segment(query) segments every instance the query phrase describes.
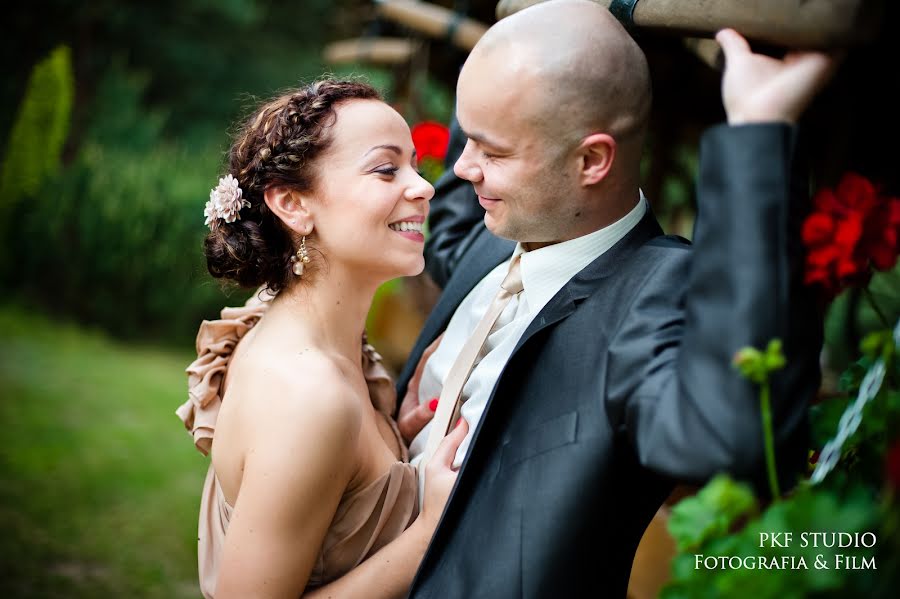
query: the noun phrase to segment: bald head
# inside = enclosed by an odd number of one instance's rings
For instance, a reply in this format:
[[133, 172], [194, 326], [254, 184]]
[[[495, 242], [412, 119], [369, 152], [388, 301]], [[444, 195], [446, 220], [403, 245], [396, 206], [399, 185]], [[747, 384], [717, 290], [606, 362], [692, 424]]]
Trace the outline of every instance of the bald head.
[[[488, 30], [472, 51], [460, 78], [460, 84], [492, 86], [511, 85], [513, 93], [530, 96], [528, 108], [534, 121], [573, 142], [594, 130], [611, 134], [620, 144], [635, 136], [642, 139], [650, 107], [651, 98], [648, 68], [643, 53], [631, 37], [606, 8], [586, 0], [554, 0], [529, 7], [500, 21]], [[482, 78], [488, 72], [493, 74], [488, 80], [476, 81], [475, 77]]]

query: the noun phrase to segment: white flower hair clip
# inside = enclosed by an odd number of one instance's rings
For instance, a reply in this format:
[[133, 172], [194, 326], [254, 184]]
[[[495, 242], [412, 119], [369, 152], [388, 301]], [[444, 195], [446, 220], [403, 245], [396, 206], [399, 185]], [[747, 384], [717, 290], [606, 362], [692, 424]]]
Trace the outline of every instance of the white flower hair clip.
[[239, 212], [241, 208], [250, 206], [250, 202], [242, 197], [242, 191], [233, 175], [229, 174], [224, 177], [220, 178], [217, 187], [212, 189], [204, 210], [205, 223], [212, 232], [217, 226], [220, 218], [228, 224], [240, 219]]

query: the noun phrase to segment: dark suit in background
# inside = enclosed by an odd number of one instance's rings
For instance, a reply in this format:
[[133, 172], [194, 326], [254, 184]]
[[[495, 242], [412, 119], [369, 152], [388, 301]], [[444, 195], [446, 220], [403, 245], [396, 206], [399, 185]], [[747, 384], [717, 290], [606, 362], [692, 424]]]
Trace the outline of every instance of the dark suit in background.
[[[700, 483], [722, 470], [761, 486], [765, 473], [757, 390], [730, 366], [734, 352], [745, 345], [764, 347], [772, 338], [782, 338], [789, 365], [772, 380], [775, 435], [781, 480], [788, 487], [806, 459], [806, 403], [818, 388], [821, 321], [802, 279], [803, 258], [799, 229], [806, 205], [806, 178], [797, 174], [794, 128], [777, 124], [714, 128], [702, 139], [697, 221], [693, 247], [678, 238], [666, 237], [650, 211], [628, 235], [574, 277], [535, 318], [522, 337], [495, 386], [445, 512], [411, 589], [412, 598], [624, 596], [635, 549], [648, 523], [677, 480]], [[488, 272], [511, 255], [514, 243], [494, 237], [483, 225], [483, 213], [468, 182], [457, 179], [449, 168], [432, 203], [426, 267], [443, 291], [397, 384], [401, 398], [424, 348], [443, 331], [459, 303]], [[448, 163], [451, 167], [466, 141], [455, 127]]]

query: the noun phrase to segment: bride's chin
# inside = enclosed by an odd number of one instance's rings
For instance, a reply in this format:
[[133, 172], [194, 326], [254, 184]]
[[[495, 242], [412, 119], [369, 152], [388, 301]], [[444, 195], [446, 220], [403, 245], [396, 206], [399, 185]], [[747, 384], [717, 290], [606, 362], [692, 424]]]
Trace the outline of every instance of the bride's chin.
[[407, 277], [419, 275], [424, 271], [425, 265], [424, 256], [420, 254], [418, 257], [405, 266], [397, 276], [402, 277]]

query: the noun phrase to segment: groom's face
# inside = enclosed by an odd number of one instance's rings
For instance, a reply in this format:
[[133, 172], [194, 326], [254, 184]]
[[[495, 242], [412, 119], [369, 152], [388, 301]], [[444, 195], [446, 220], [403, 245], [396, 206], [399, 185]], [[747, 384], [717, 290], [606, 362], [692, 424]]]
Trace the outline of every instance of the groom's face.
[[486, 56], [472, 56], [461, 71], [457, 92], [457, 115], [460, 126], [469, 140], [454, 169], [459, 177], [471, 182], [485, 211], [485, 224], [492, 233], [501, 237], [527, 243], [535, 247], [568, 239], [573, 224], [571, 198], [577, 166], [570, 151], [561, 143], [547, 122], [557, 120], [560, 116], [548, 114], [541, 84], [536, 77], [518, 68], [498, 52]]

